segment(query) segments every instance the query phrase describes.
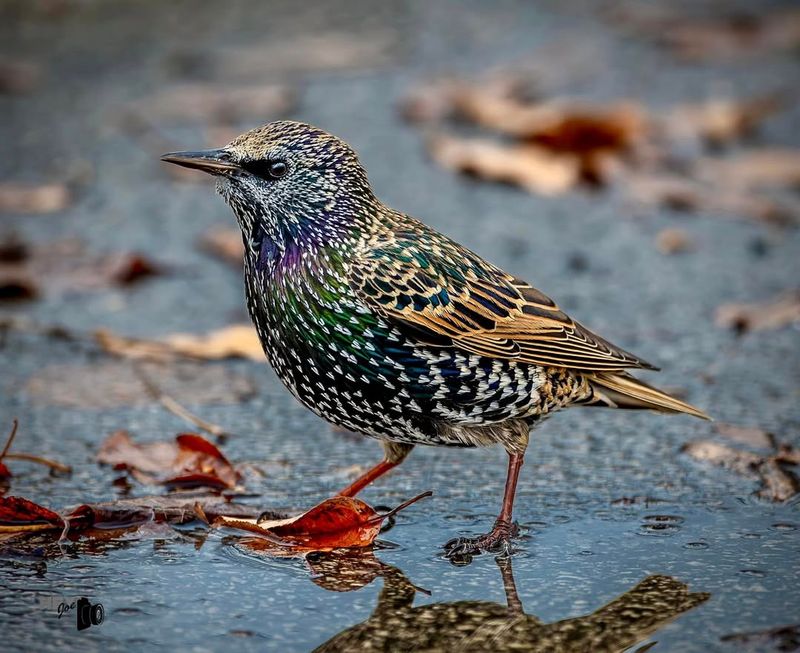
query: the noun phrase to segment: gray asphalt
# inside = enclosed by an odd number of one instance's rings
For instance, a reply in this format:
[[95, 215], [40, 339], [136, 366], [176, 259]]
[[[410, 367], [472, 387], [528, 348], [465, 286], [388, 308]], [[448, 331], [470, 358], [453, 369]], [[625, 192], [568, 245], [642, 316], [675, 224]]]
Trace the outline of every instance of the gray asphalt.
[[[763, 300], [798, 284], [800, 232], [716, 216], [633, 208], [615, 193], [579, 191], [551, 199], [454, 176], [426, 158], [421, 131], [400, 121], [397, 105], [416, 84], [438, 74], [475, 74], [511, 60], [551, 58], [552, 91], [597, 100], [636, 98], [655, 108], [709, 97], [720, 90], [746, 97], [797, 81], [797, 55], [689, 66], [604, 19], [599, 6], [587, 13], [576, 3], [404, 3], [176, 2], [62, 3], [7, 3], [0, 10], [0, 40], [4, 54], [40, 63], [44, 81], [28, 95], [0, 96], [0, 180], [13, 181], [74, 180], [75, 202], [54, 215], [1, 215], [2, 229], [40, 246], [78, 236], [93, 253], [138, 250], [167, 267], [171, 274], [127, 288], [78, 293], [47, 292], [37, 301], [1, 306], [0, 316], [58, 325], [82, 334], [102, 326], [128, 336], [158, 337], [177, 332], [203, 332], [246, 318], [239, 272], [199, 251], [196, 239], [211, 226], [232, 226], [234, 220], [209, 183], [176, 183], [150, 142], [131, 133], [124, 118], [134, 103], [180, 81], [220, 78], [198, 55], [264, 42], [271, 52], [250, 83], [284, 83], [296, 92], [297, 106], [286, 115], [245, 116], [232, 127], [243, 130], [279, 116], [309, 121], [343, 137], [360, 153], [378, 195], [393, 207], [415, 215], [548, 293], [580, 322], [664, 369], [647, 379], [683, 392], [721, 422], [762, 427], [786, 442], [800, 446], [800, 372], [797, 327], [738, 336], [714, 325], [714, 309], [725, 302]], [[721, 636], [796, 622], [800, 587], [798, 502], [775, 506], [753, 498], [754, 480], [694, 462], [679, 452], [685, 442], [714, 435], [712, 425], [688, 418], [577, 409], [557, 416], [534, 433], [521, 483], [516, 515], [527, 534], [513, 568], [525, 609], [548, 622], [592, 611], [651, 573], [669, 573], [712, 599], [653, 635], [663, 650], [735, 650]], [[301, 563], [256, 560], [212, 536], [199, 552], [187, 541], [144, 542], [106, 548], [100, 556], [5, 556], [0, 562], [0, 630], [6, 648], [117, 650], [172, 645], [196, 649], [306, 650], [368, 616], [375, 604], [380, 581], [357, 592], [331, 593], [311, 583]], [[144, 440], [166, 439], [187, 427], [152, 401], [85, 407], [34, 389], [45, 372], [64, 389], [81, 383], [91, 391], [96, 365], [127, 366], [99, 355], [92, 347], [16, 331], [5, 334], [0, 351], [0, 420], [21, 420], [16, 448], [58, 458], [76, 467], [71, 479], [52, 478], [27, 466], [11, 491], [55, 507], [115, 498], [111, 471], [95, 466], [93, 452], [107, 433], [124, 427]], [[492, 560], [485, 556], [463, 569], [441, 559], [439, 546], [458, 532], [476, 532], [495, 515], [506, 470], [502, 451], [417, 450], [398, 471], [365, 492], [367, 501], [390, 505], [429, 488], [436, 496], [402, 514], [378, 556], [433, 593], [417, 601], [502, 600], [502, 583]], [[232, 383], [252, 383], [256, 394], [240, 402], [186, 402], [190, 408], [234, 433], [225, 449], [232, 460], [253, 460], [268, 471], [253, 487], [263, 508], [305, 509], [348, 481], [346, 467], [376, 461], [380, 448], [374, 443], [340, 436], [294, 401], [264, 364], [229, 360], [209, 381], [223, 398]], [[303, 63], [291, 43], [332, 31], [379, 53], [338, 72]], [[35, 604], [40, 594], [89, 595], [106, 605], [106, 623], [80, 634]], [[768, 121], [757, 138], [765, 145], [800, 146], [796, 102]], [[185, 150], [210, 145], [205, 123], [155, 121], [163, 142]], [[660, 229], [678, 226], [690, 233], [695, 251], [675, 257], [658, 254], [653, 240]], [[677, 515], [677, 526], [662, 537], [648, 537], [648, 515]], [[572, 75], [575, 64], [546, 53], [573, 50], [588, 71]], [[648, 496], [655, 501], [619, 507], [617, 499]]]

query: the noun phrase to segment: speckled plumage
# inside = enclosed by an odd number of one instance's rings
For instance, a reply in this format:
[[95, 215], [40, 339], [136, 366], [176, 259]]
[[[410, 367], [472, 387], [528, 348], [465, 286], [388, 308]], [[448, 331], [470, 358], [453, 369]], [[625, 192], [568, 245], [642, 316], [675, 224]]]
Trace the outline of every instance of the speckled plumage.
[[[292, 393], [309, 408], [332, 423], [389, 442], [387, 457], [392, 464], [401, 461], [412, 445], [473, 446], [497, 443], [522, 456], [531, 424], [564, 406], [586, 404], [643, 408], [703, 415], [696, 409], [634, 379], [625, 369], [653, 367], [602, 339], [567, 317], [549, 297], [413, 218], [388, 208], [374, 196], [363, 168], [349, 145], [315, 127], [283, 120], [245, 133], [223, 149], [206, 153], [166, 155], [165, 160], [204, 169], [218, 176], [217, 188], [237, 217], [245, 244], [244, 273], [248, 308], [271, 365]], [[271, 173], [273, 163], [285, 166], [279, 176]]]

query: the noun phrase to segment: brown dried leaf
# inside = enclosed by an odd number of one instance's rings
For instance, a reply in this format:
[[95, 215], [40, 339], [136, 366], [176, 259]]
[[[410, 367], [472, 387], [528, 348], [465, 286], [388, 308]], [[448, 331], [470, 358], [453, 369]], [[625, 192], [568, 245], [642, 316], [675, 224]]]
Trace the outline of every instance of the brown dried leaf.
[[458, 115], [486, 128], [521, 139], [532, 138], [541, 133], [548, 133], [559, 130], [559, 126], [567, 119], [567, 108], [555, 102], [541, 103], [526, 103], [504, 93], [497, 93], [495, 89], [487, 89], [481, 86], [462, 84], [451, 90], [454, 109]]
[[782, 502], [791, 498], [800, 491], [800, 483], [797, 478], [782, 467], [779, 461], [774, 458], [769, 458], [758, 465], [758, 473], [762, 483], [762, 488], [757, 492], [758, 496], [764, 499], [775, 502]]
[[656, 236], [655, 240], [658, 251], [665, 255], [671, 255], [690, 251], [693, 247], [693, 243], [691, 238], [685, 230], [677, 228], [668, 228], [660, 231]]
[[715, 432], [725, 437], [754, 447], [766, 449], [773, 449], [775, 446], [775, 440], [773, 435], [762, 429], [757, 427], [749, 427], [723, 423], [714, 423]]
[[694, 168], [699, 179], [712, 180], [727, 188], [750, 189], [777, 188], [800, 188], [800, 150], [780, 149], [775, 148], [748, 150], [731, 157], [721, 158], [708, 158], [699, 160]]
[[702, 212], [723, 217], [738, 217], [771, 224], [784, 226], [794, 219], [784, 206], [769, 198], [760, 196], [739, 188], [722, 188], [702, 183], [696, 180], [667, 173], [651, 172], [629, 174], [624, 176], [624, 190], [634, 202], [645, 205], [653, 205], [677, 211], [688, 212]]
[[597, 183], [608, 182], [607, 167], [611, 159], [632, 153], [643, 140], [646, 133], [647, 112], [639, 105], [628, 101], [606, 106], [593, 106], [568, 102], [526, 103], [512, 97], [474, 86], [463, 85], [452, 92], [454, 109], [461, 115], [479, 125], [542, 147], [555, 153], [572, 155], [578, 158], [581, 179]]
[[24, 275], [17, 275], [11, 274], [5, 270], [0, 265], [0, 302], [11, 302], [32, 300], [39, 296], [39, 288], [31, 278]]
[[620, 102], [608, 105], [591, 105], [561, 100], [533, 103], [523, 101], [508, 93], [509, 88], [472, 85], [452, 82], [444, 87], [446, 96], [450, 97], [456, 112], [461, 116], [479, 125], [498, 132], [537, 143], [556, 151], [577, 153], [586, 151], [609, 150], [617, 151], [630, 149], [644, 136], [647, 125], [647, 112], [641, 105], [631, 102]]
[[0, 212], [9, 213], [37, 214], [58, 212], [68, 207], [72, 200], [71, 194], [67, 186], [61, 183], [52, 183], [37, 185], [9, 182], [2, 182], [0, 186]]
[[62, 240], [40, 245], [28, 246], [12, 239], [0, 247], [7, 252], [15, 251], [18, 255], [11, 257], [4, 255], [0, 261], [0, 296], [9, 299], [27, 299], [44, 292], [55, 293], [101, 290], [113, 286], [127, 286], [164, 273], [164, 269], [142, 254], [126, 252], [100, 255], [87, 252], [83, 243], [75, 239]]
[[717, 309], [715, 319], [717, 326], [724, 328], [731, 328], [741, 333], [778, 329], [800, 321], [800, 290], [786, 292], [764, 302], [754, 303], [736, 303], [724, 304]]
[[577, 158], [566, 155], [556, 155], [541, 147], [528, 145], [502, 145], [488, 140], [476, 139], [463, 139], [447, 136], [440, 136], [429, 140], [429, 150], [432, 157], [444, 168], [498, 182], [512, 184], [529, 191], [549, 196], [561, 194], [573, 187], [578, 181], [580, 172]]
[[400, 112], [404, 119], [413, 122], [435, 122], [451, 117], [455, 111], [455, 95], [464, 85], [458, 81], [445, 79], [416, 87], [410, 91], [400, 105]]
[[108, 276], [114, 284], [122, 286], [133, 284], [146, 278], [163, 274], [164, 272], [163, 268], [141, 254], [135, 253], [123, 253], [108, 258]]
[[[786, 501], [796, 495], [800, 490], [800, 481], [787, 467], [796, 465], [798, 459], [797, 452], [790, 445], [780, 445], [778, 454], [762, 455], [736, 449], [710, 441], [695, 441], [684, 446], [683, 451], [698, 460], [724, 467], [744, 476], [756, 476], [762, 484], [756, 494], [763, 499], [776, 502]], [[733, 433], [735, 437], [752, 438], [753, 434], [743, 433], [744, 429], [729, 426], [720, 430], [723, 432]], [[773, 447], [771, 439], [768, 446]]]
[[[255, 511], [249, 507], [220, 500], [220, 496], [187, 492], [162, 496], [152, 496], [81, 505], [70, 510], [63, 518], [58, 513], [21, 497], [0, 497], [0, 536], [50, 531], [54, 536], [63, 532], [65, 518], [69, 523], [68, 538], [82, 537], [98, 540], [114, 539], [123, 536], [130, 540], [130, 532], [148, 524], [183, 524], [204, 517], [216, 519], [222, 516], [235, 517], [246, 519], [254, 517]], [[143, 533], [151, 535], [155, 533], [163, 537], [164, 531], [145, 529]]]
[[736, 449], [707, 440], [689, 442], [683, 447], [683, 451], [698, 461], [703, 461], [727, 468], [744, 475], [753, 475], [764, 458], [757, 454]]
[[102, 509], [138, 510], [145, 509], [152, 511], [157, 521], [163, 521], [173, 524], [183, 524], [198, 519], [202, 519], [197, 508], [209, 519], [213, 520], [222, 515], [247, 519], [256, 518], [261, 512], [252, 507], [230, 502], [216, 494], [210, 494], [206, 492], [188, 491], [183, 491], [169, 494], [138, 497], [94, 504], [95, 507]]
[[158, 442], [135, 444], [127, 432], [120, 430], [108, 436], [101, 445], [97, 458], [98, 462], [111, 465], [116, 469], [136, 471], [140, 473], [139, 478], [174, 487], [214, 487], [220, 489], [234, 488], [241, 479], [241, 475], [230, 463], [217, 447], [197, 434], [182, 434], [177, 436], [174, 442]]
[[245, 358], [260, 362], [264, 361], [264, 352], [255, 329], [250, 325], [239, 324], [221, 328], [204, 335], [176, 334], [159, 341], [125, 338], [114, 334], [106, 330], [95, 331], [95, 337], [99, 345], [108, 353], [134, 359], [144, 358], [158, 360], [167, 360], [175, 356], [181, 356], [206, 360], [216, 360], [228, 358]]
[[669, 138], [680, 141], [690, 139], [718, 146], [731, 143], [753, 132], [763, 120], [777, 111], [783, 103], [780, 96], [774, 94], [747, 99], [737, 100], [718, 98], [709, 100], [703, 103], [682, 105], [673, 108], [660, 121]]
[[42, 77], [42, 71], [40, 66], [34, 62], [4, 57], [0, 59], [0, 94], [26, 94], [31, 92], [40, 84]]
[[249, 324], [240, 324], [225, 327], [201, 336], [190, 334], [176, 334], [166, 338], [167, 345], [177, 354], [208, 360], [213, 360], [229, 358], [246, 358], [262, 363], [264, 359], [264, 351], [255, 329]]
[[720, 99], [678, 107], [663, 117], [654, 116], [634, 101], [592, 106], [569, 100], [532, 101], [523, 97], [509, 76], [473, 83], [449, 78], [419, 88], [411, 94], [401, 109], [409, 120], [434, 121], [447, 118], [462, 119], [516, 140], [514, 145], [487, 139], [461, 139], [451, 136], [435, 136], [427, 142], [432, 157], [445, 168], [511, 184], [548, 196], [562, 193], [582, 182], [600, 186], [618, 180], [623, 191], [639, 202], [687, 211], [697, 211], [783, 225], [795, 222], [800, 214], [800, 203], [787, 194], [776, 197], [752, 192], [755, 188], [798, 185], [798, 154], [790, 150], [744, 154], [741, 159], [706, 159], [689, 166], [685, 176], [675, 174], [676, 156], [685, 155], [687, 138], [717, 145], [745, 136], [782, 105], [782, 96], [775, 94], [740, 100]]
[[199, 241], [199, 245], [202, 250], [238, 268], [241, 268], [244, 255], [244, 248], [241, 233], [238, 229], [218, 228], [213, 228], [203, 233]]
[[0, 497], [0, 533], [13, 532], [31, 532], [45, 530], [63, 530], [64, 522], [60, 515], [50, 510], [21, 497], [10, 496], [8, 497]]
[[582, 153], [605, 151], [620, 153], [632, 151], [644, 136], [647, 123], [647, 114], [644, 108], [637, 104], [629, 102], [621, 102], [616, 104], [606, 106], [556, 105], [556, 114], [550, 124], [542, 124], [528, 132], [524, 137], [555, 151]]

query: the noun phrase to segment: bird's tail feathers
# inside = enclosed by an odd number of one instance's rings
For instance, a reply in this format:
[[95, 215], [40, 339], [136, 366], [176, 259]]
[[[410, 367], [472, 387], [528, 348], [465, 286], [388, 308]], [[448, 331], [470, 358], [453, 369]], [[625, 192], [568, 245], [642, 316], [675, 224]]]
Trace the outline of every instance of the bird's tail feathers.
[[662, 391], [653, 387], [625, 372], [598, 372], [588, 377], [593, 392], [592, 403], [618, 408], [637, 409], [648, 409], [670, 413], [685, 413], [702, 419], [711, 420], [709, 416], [701, 410]]

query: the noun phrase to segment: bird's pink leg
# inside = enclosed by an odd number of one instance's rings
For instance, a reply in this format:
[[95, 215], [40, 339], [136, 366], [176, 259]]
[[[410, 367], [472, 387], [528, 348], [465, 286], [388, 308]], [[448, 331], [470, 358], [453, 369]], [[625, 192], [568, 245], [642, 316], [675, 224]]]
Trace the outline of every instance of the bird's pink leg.
[[493, 529], [489, 533], [473, 538], [456, 538], [445, 544], [446, 557], [453, 559], [462, 559], [468, 562], [470, 555], [484, 551], [510, 553], [510, 539], [517, 534], [517, 527], [512, 521], [513, 506], [517, 483], [524, 460], [524, 452], [509, 452], [509, 458], [508, 469], [502, 506], [500, 514], [495, 522]]

